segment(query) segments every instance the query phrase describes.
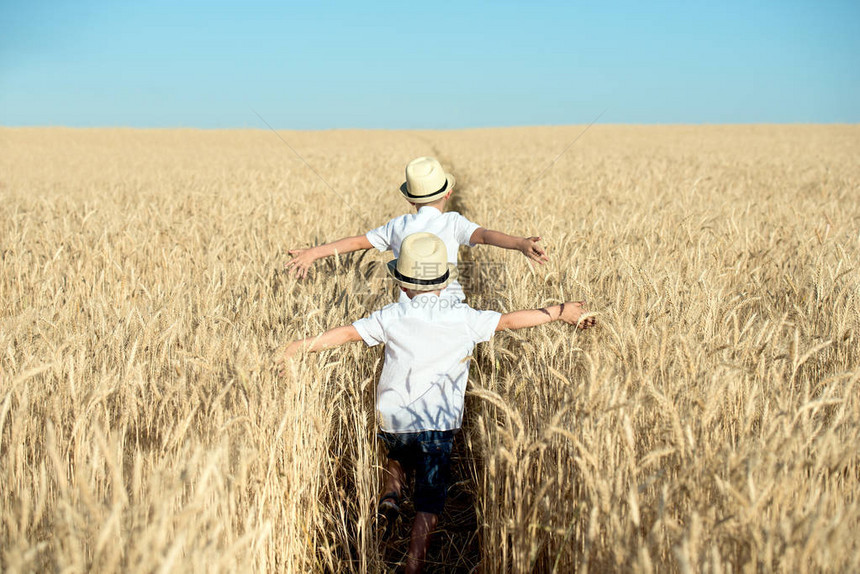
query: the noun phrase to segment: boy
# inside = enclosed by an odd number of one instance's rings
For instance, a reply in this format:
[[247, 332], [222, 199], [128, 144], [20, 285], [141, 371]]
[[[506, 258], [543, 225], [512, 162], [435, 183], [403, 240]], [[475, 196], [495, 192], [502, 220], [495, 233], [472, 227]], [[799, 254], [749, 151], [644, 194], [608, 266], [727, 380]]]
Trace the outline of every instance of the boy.
[[[349, 237], [330, 243], [306, 249], [292, 249], [287, 252], [295, 258], [286, 264], [286, 269], [294, 269], [295, 276], [304, 278], [316, 259], [373, 247], [381, 251], [392, 250], [396, 259], [399, 255], [401, 244], [405, 237], [416, 232], [430, 232], [440, 237], [445, 243], [448, 253], [448, 262], [456, 265], [459, 245], [487, 244], [503, 248], [520, 250], [528, 259], [540, 264], [548, 260], [543, 248], [538, 244], [540, 237], [514, 237], [504, 233], [483, 228], [455, 212], [444, 213], [446, 203], [450, 197], [455, 184], [454, 176], [446, 174], [438, 161], [430, 157], [420, 157], [410, 162], [406, 168], [406, 181], [399, 190], [417, 212], [400, 216], [364, 235]], [[445, 294], [463, 302], [465, 298], [462, 286], [455, 279], [445, 290]]]
[[386, 487], [378, 509], [392, 524], [399, 512], [400, 497], [408, 469], [415, 469], [414, 505], [416, 510], [407, 559], [407, 572], [419, 572], [434, 529], [445, 502], [451, 449], [454, 434], [461, 426], [470, 355], [476, 343], [488, 341], [496, 331], [531, 327], [559, 319], [584, 329], [594, 325], [593, 317], [584, 317], [585, 309], [582, 302], [570, 302], [545, 308], [504, 313], [476, 310], [459, 301], [441, 297], [442, 290], [457, 278], [457, 268], [448, 261], [448, 251], [443, 241], [429, 232], [411, 234], [402, 241], [399, 258], [389, 263], [388, 270], [406, 297], [350, 325], [334, 328], [318, 336], [292, 342], [283, 353], [286, 360], [301, 350], [314, 352], [362, 339], [368, 346], [385, 343], [385, 357], [376, 395], [377, 415], [381, 429], [379, 436], [388, 449]]

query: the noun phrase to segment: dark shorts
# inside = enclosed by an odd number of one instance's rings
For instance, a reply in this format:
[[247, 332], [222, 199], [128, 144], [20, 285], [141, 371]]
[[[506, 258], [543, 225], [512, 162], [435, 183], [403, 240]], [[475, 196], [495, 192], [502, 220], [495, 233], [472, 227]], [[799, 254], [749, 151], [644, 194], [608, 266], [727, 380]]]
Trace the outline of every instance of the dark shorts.
[[388, 457], [399, 462], [405, 471], [415, 470], [415, 490], [413, 498], [415, 510], [433, 514], [440, 514], [446, 501], [452, 447], [455, 430], [446, 431], [427, 431], [412, 433], [390, 433], [379, 431], [378, 436], [388, 449]]

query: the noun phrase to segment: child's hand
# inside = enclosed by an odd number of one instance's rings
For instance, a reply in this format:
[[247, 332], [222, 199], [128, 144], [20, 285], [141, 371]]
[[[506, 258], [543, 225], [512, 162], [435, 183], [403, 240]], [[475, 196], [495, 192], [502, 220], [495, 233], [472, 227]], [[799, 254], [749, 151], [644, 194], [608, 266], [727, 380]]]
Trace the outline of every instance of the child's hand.
[[587, 329], [593, 327], [596, 322], [593, 315], [589, 314], [584, 301], [570, 302], [571, 301], [561, 304], [561, 312], [559, 319], [580, 329]]
[[308, 271], [312, 266], [316, 259], [313, 248], [307, 248], [305, 249], [294, 249], [287, 251], [294, 258], [284, 266], [286, 271], [292, 271], [295, 277], [305, 279]]
[[291, 359], [295, 356], [299, 349], [300, 345], [298, 341], [294, 341], [277, 352], [275, 359], [275, 363], [278, 368], [279, 375], [282, 377], [286, 376], [289, 372], [288, 365]]
[[522, 238], [519, 243], [519, 250], [530, 260], [542, 265], [548, 260], [545, 251], [538, 243], [541, 239], [541, 237], [529, 237], [527, 238]]

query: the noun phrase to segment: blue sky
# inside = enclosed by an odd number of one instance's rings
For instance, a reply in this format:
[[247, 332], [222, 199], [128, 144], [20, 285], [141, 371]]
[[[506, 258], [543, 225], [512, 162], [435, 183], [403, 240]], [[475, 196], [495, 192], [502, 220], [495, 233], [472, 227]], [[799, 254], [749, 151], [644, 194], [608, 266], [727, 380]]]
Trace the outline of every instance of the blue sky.
[[587, 123], [604, 110], [601, 123], [857, 123], [860, 115], [860, 1], [839, 2], [607, 3], [588, 5], [575, 2], [414, 3], [280, 2], [65, 2], [0, 0], [0, 125], [45, 125], [221, 128], [262, 126], [253, 109], [281, 129], [378, 128], [402, 129]]

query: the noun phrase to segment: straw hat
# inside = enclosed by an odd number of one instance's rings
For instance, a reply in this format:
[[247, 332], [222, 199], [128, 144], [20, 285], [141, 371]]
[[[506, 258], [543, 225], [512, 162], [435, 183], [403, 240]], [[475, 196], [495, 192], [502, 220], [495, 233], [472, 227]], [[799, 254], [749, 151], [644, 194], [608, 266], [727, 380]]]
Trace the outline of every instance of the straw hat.
[[434, 157], [420, 157], [411, 161], [406, 167], [406, 181], [401, 185], [400, 190], [404, 197], [411, 202], [420, 204], [433, 202], [443, 196], [455, 186], [455, 178], [450, 174], [446, 174], [441, 165]]
[[439, 237], [427, 232], [420, 232], [409, 235], [403, 240], [400, 250], [400, 256], [388, 263], [388, 271], [397, 283], [406, 288], [418, 291], [430, 291], [443, 288], [450, 284], [457, 276], [457, 266], [447, 261], [447, 249], [444, 243]]

